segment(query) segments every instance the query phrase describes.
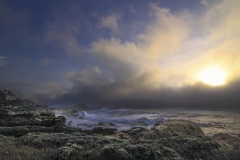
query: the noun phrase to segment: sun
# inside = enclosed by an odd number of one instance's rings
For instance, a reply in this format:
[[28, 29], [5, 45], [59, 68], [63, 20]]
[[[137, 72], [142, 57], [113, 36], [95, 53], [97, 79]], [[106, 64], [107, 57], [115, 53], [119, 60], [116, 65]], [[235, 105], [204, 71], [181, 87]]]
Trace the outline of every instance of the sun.
[[219, 67], [217, 66], [212, 66], [207, 68], [206, 68], [201, 71], [198, 75], [198, 79], [207, 84], [214, 86], [223, 85], [226, 81], [227, 75], [225, 71]]

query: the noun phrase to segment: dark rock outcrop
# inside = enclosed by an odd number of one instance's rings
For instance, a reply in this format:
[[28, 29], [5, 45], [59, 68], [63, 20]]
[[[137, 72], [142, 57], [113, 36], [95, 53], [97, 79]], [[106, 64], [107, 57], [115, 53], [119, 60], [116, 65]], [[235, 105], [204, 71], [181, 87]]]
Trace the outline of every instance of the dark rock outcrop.
[[130, 126], [136, 126], [134, 127], [139, 126], [143, 126], [144, 127], [149, 126], [146, 122], [142, 121], [139, 121], [135, 123]]
[[104, 122], [100, 122], [99, 121], [98, 126], [105, 127], [115, 127], [116, 125], [112, 123]]
[[214, 135], [213, 134], [212, 138], [215, 142], [216, 141], [219, 145], [220, 143], [221, 149], [228, 158], [232, 160], [238, 160], [240, 156], [240, 139], [238, 137], [230, 135], [231, 134], [225, 133], [219, 133]]
[[112, 106], [114, 107], [110, 107], [109, 109], [116, 110], [122, 109], [118, 106]]
[[66, 118], [62, 116], [56, 117], [55, 116], [53, 113], [42, 113], [38, 115], [37, 113], [26, 113], [14, 114], [10, 114], [10, 111], [0, 108], [0, 126], [10, 126], [8, 127], [17, 126], [32, 125], [51, 126], [58, 125], [62, 125], [66, 122]]
[[78, 111], [83, 111], [91, 109], [85, 104], [78, 104], [76, 105], [72, 108]]
[[169, 120], [165, 122], [161, 121], [162, 122], [156, 122], [155, 126], [150, 130], [149, 130], [142, 128], [137, 128], [135, 127], [130, 130], [123, 133], [128, 135], [124, 136], [121, 133], [121, 136], [126, 137], [130, 137], [133, 139], [155, 139], [167, 137], [178, 136], [188, 136], [186, 135], [193, 136], [204, 136], [204, 134], [197, 124], [193, 122], [182, 120]]
[[78, 115], [78, 111], [73, 109], [73, 110], [62, 113], [65, 115], [63, 116], [72, 117], [77, 117]]
[[178, 136], [187, 135], [200, 136], [204, 136], [204, 134], [203, 132], [196, 123], [190, 121], [182, 120], [169, 120], [165, 122], [163, 122], [161, 121], [160, 123], [158, 122], [155, 124], [154, 129], [159, 135], [166, 136]]

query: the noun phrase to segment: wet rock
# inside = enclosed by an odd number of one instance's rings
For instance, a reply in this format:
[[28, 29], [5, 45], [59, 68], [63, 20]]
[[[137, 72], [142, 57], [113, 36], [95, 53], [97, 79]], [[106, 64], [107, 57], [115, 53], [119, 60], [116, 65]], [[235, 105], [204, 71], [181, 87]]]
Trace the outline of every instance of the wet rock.
[[142, 121], [139, 121], [135, 123], [130, 126], [143, 126], [144, 127], [149, 126], [146, 122]]
[[118, 106], [114, 106], [109, 108], [109, 109], [113, 110], [117, 110], [122, 109]]
[[91, 109], [85, 104], [78, 104], [72, 108], [74, 108], [74, 109], [78, 111], [83, 111]]
[[68, 126], [73, 126], [73, 125], [72, 121], [70, 121], [66, 123]]
[[42, 119], [41, 124], [43, 126], [49, 126], [60, 125], [64, 125], [66, 121], [66, 118], [62, 116], [57, 116], [59, 117], [50, 117]]
[[98, 126], [107, 127], [115, 127], [116, 125], [112, 123], [104, 122], [100, 122], [99, 121]]
[[103, 108], [100, 106], [96, 107], [95, 106], [94, 110], [101, 110]]
[[55, 114], [50, 112], [46, 113], [41, 113], [38, 115], [45, 117], [55, 117]]
[[64, 115], [68, 117], [77, 117], [78, 115], [78, 111], [76, 110], [70, 110], [72, 111], [65, 112]]

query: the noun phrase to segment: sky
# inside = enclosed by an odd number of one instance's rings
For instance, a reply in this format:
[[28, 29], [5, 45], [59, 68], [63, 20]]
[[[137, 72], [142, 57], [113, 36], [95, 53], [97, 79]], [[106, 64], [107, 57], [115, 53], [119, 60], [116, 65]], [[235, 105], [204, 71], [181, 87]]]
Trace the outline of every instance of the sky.
[[195, 109], [199, 108], [226, 109], [240, 109], [240, 19], [240, 0], [234, 0], [134, 0], [83, 0], [79, 1], [73, 0], [43, 0], [39, 1], [25, 0], [0, 0], [0, 89], [12, 90], [19, 98], [31, 100], [37, 103], [52, 106], [72, 106], [79, 103], [84, 103], [90, 106], [113, 106], [117, 105], [124, 108], [146, 109], [151, 108], [188, 108]]

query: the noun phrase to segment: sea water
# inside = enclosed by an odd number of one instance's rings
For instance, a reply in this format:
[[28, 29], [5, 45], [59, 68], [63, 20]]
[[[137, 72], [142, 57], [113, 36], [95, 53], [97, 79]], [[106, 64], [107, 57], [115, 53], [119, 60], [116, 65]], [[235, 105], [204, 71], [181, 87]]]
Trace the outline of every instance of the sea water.
[[160, 120], [162, 121], [166, 121], [170, 119], [180, 119], [189, 120], [194, 122], [198, 124], [199, 126], [207, 136], [211, 136], [218, 133], [228, 133], [232, 135], [238, 135], [240, 132], [240, 111], [222, 111], [200, 110], [173, 109], [166, 109], [150, 110], [152, 111], [146, 110], [122, 109], [102, 109], [100, 110], [96, 110], [80, 111], [77, 117], [67, 117], [67, 123], [71, 121], [73, 126], [85, 130], [89, 130], [95, 127], [97, 127], [99, 122], [112, 123], [116, 125], [115, 128], [120, 131], [128, 130], [132, 128], [131, 125], [139, 121], [143, 121], [149, 125], [147, 126], [141, 126], [149, 129], [154, 126], [155, 122]]

